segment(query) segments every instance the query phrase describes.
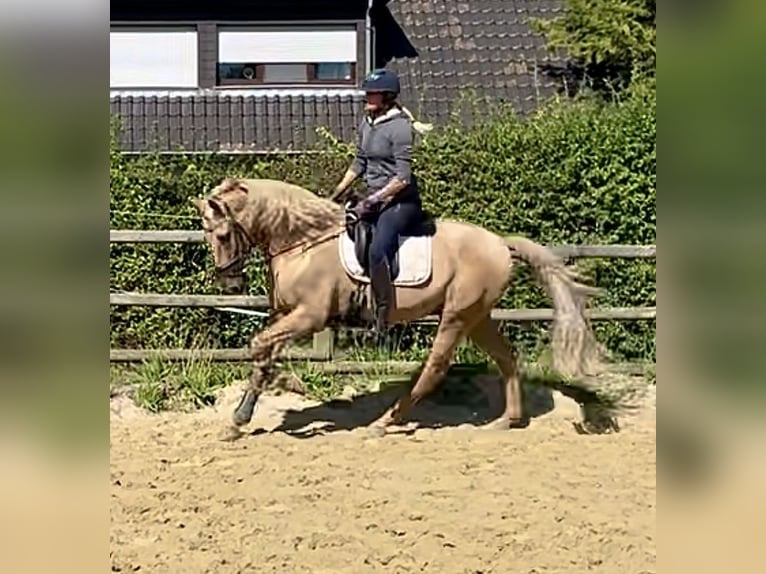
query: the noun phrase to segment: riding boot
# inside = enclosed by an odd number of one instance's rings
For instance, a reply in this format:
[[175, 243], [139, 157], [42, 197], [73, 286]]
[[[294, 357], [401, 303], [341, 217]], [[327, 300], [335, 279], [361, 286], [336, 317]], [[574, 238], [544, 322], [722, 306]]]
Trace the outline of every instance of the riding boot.
[[389, 318], [394, 306], [394, 288], [388, 263], [384, 261], [371, 271], [371, 285], [373, 297], [373, 307], [375, 319], [375, 331], [379, 334], [385, 333], [389, 325]]

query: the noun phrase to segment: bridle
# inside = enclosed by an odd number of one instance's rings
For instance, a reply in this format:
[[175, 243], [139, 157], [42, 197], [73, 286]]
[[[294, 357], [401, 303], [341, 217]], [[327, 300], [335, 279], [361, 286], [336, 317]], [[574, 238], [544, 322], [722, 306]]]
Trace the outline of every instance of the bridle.
[[244, 266], [245, 262], [253, 247], [254, 243], [241, 223], [234, 218], [229, 209], [228, 205], [225, 204], [227, 213], [227, 220], [233, 225], [233, 229], [236, 255], [225, 264], [220, 266], [216, 265], [214, 269], [216, 273], [219, 277], [230, 277], [240, 275]]
[[[227, 219], [233, 226], [236, 255], [224, 265], [214, 267], [216, 274], [220, 277], [232, 277], [240, 274], [247, 258], [255, 245], [250, 235], [241, 223], [233, 216], [228, 205], [224, 203], [227, 214]], [[299, 248], [304, 252], [317, 245], [334, 238], [343, 233], [344, 229], [341, 227], [321, 237], [308, 240], [297, 241], [273, 252], [269, 249], [265, 254], [266, 264], [270, 265], [273, 259], [281, 255], [294, 251]]]

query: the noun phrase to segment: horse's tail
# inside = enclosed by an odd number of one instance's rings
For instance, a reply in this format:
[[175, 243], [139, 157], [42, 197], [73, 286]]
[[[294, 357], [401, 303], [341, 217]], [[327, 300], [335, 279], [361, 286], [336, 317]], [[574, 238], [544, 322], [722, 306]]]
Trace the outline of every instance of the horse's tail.
[[584, 312], [588, 300], [602, 291], [579, 282], [580, 278], [575, 270], [566, 266], [549, 248], [522, 237], [506, 237], [505, 242], [512, 255], [529, 264], [533, 269], [537, 278], [553, 301], [554, 313], [552, 338], [554, 369], [567, 378], [576, 378], [593, 372], [601, 364], [602, 352]]

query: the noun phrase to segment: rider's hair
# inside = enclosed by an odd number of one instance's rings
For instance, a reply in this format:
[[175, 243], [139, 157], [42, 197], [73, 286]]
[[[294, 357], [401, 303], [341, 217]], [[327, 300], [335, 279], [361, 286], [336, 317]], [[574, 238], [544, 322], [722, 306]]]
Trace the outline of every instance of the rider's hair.
[[413, 125], [413, 127], [418, 133], [422, 135], [432, 130], [434, 125], [427, 123], [423, 123], [417, 120], [409, 109], [402, 105], [398, 100], [398, 95], [390, 92], [385, 92], [383, 95], [383, 104], [386, 111], [387, 111], [393, 108], [397, 108], [409, 118]]
[[422, 135], [432, 130], [433, 129], [433, 125], [429, 123], [423, 123], [417, 120], [416, 119], [410, 110], [397, 101], [394, 105], [409, 118], [413, 125], [413, 127], [418, 133]]

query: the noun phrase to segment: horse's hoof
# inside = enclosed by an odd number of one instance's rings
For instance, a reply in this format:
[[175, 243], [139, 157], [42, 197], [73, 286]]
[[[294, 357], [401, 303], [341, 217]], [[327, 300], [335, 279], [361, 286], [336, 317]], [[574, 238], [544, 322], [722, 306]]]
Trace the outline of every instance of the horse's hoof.
[[233, 422], [237, 427], [247, 425], [251, 421], [257, 406], [258, 396], [252, 389], [247, 389], [243, 395], [233, 414]]
[[616, 418], [611, 417], [607, 419], [596, 421], [583, 420], [582, 422], [574, 422], [573, 427], [578, 434], [585, 435], [595, 435], [617, 433], [621, 430], [617, 421]]
[[581, 405], [581, 410], [582, 422], [572, 423], [577, 433], [585, 435], [607, 434], [620, 432], [620, 428], [616, 417], [607, 411], [595, 405]]
[[232, 442], [237, 440], [241, 438], [244, 434], [242, 430], [238, 427], [234, 426], [230, 426], [220, 434], [220, 441], [225, 442]]
[[531, 422], [529, 417], [523, 417], [525, 418], [513, 419], [508, 419], [508, 429], [525, 429], [529, 427]]

